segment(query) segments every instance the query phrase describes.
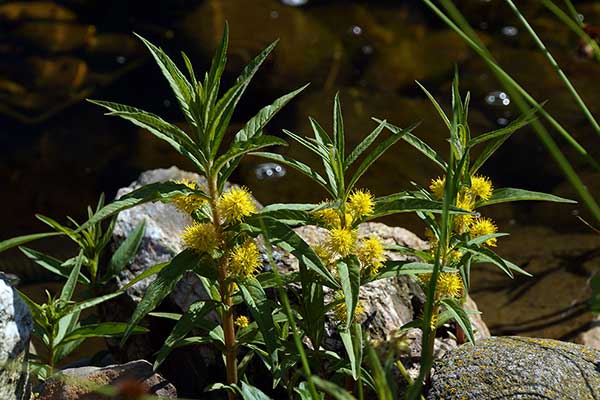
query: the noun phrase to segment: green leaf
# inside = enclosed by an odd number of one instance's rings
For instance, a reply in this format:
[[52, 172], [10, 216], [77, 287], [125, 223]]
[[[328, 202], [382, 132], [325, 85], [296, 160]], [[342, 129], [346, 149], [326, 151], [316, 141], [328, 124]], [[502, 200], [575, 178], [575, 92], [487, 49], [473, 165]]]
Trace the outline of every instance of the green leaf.
[[337, 385], [332, 382], [325, 380], [317, 376], [313, 375], [310, 379], [312, 380], [315, 385], [337, 400], [356, 400], [350, 393], [341, 387]]
[[367, 155], [363, 160], [352, 177], [347, 187], [348, 192], [352, 189], [359, 179], [376, 160], [384, 154], [387, 150], [407, 133], [408, 133], [416, 127], [416, 124], [406, 129], [398, 132], [393, 132], [393, 135], [382, 142], [371, 151]]
[[166, 54], [163, 50], [154, 45], [141, 36], [136, 34], [142, 41], [149, 50], [168, 82], [184, 114], [189, 121], [195, 121], [195, 119], [189, 108], [189, 104], [193, 101], [193, 89], [183, 74], [171, 59]]
[[[335, 173], [341, 156], [336, 154], [337, 150], [335, 147], [326, 131], [322, 128], [316, 120], [309, 116], [309, 119], [316, 141], [318, 145], [316, 147], [318, 150], [317, 154], [321, 156], [322, 161], [329, 183], [332, 192], [337, 193], [340, 182], [340, 177]], [[286, 132], [289, 136], [291, 133]]]
[[[417, 81], [415, 81], [420, 88], [421, 88], [435, 108], [438, 113], [450, 131], [451, 129], [452, 131], [452, 126], [447, 116], [443, 110], [440, 105], [431, 93], [422, 85]], [[453, 86], [453, 95], [454, 93], [454, 84]], [[453, 97], [453, 104], [455, 103]]]
[[287, 158], [281, 155], [272, 153], [262, 152], [254, 152], [249, 155], [257, 156], [273, 160], [279, 162], [283, 164], [291, 167], [310, 178], [315, 182], [322, 186], [328, 193], [334, 196], [324, 178], [320, 175], [312, 168], [305, 164], [299, 161]]
[[75, 290], [78, 280], [83, 260], [83, 255], [80, 253], [73, 268], [70, 273], [66, 282], [63, 287], [61, 291], [60, 298], [62, 301], [66, 302], [70, 301]]
[[71, 312], [75, 312], [90, 308], [116, 297], [124, 293], [123, 291], [118, 291], [94, 298], [82, 301], [75, 304], [70, 310]]
[[153, 275], [158, 273], [170, 264], [170, 262], [165, 262], [163, 263], [156, 264], [151, 267], [146, 269], [140, 274], [134, 278], [125, 285], [122, 290], [125, 290], [131, 287], [137, 283]]
[[355, 147], [347, 159], [345, 165], [345, 169], [349, 168], [360, 156], [377, 138], [386, 126], [387, 122], [385, 120], [380, 122], [378, 126], [366, 137]]
[[135, 327], [143, 318], [148, 313], [156, 308], [162, 301], [173, 289], [185, 272], [192, 270], [198, 262], [198, 256], [190, 250], [184, 250], [172, 259], [168, 266], [160, 270], [155, 279], [147, 288], [142, 299], [134, 311], [129, 323], [129, 325], [121, 341], [121, 346], [125, 343]]
[[305, 265], [310, 269], [314, 271], [325, 280], [327, 286], [334, 288], [339, 288], [339, 285], [331, 273], [322, 263], [320, 259], [314, 252], [310, 246], [293, 230], [284, 224], [272, 218], [256, 215], [258, 216], [249, 217], [246, 221], [247, 223], [257, 227], [265, 226], [269, 233], [269, 237], [271, 243], [292, 254], [298, 259], [301, 264]]
[[506, 236], [509, 234], [505, 233], [494, 233], [496, 234], [491, 234], [485, 235], [478, 237], [472, 239], [467, 242], [466, 243], [467, 246], [476, 245], [480, 245], [484, 243], [490, 239], [495, 238]]
[[242, 381], [241, 388], [241, 395], [244, 400], [271, 400], [271, 398], [257, 388], [246, 383]]
[[[30, 248], [24, 247], [19, 247], [19, 250], [26, 256], [34, 262], [49, 271], [55, 274], [63, 277], [68, 278], [70, 270], [63, 265], [63, 262], [50, 256], [37, 251]], [[90, 280], [83, 274], [79, 274], [79, 282], [87, 285], [90, 284]]]
[[154, 363], [154, 370], [158, 369], [158, 368], [171, 352], [177, 342], [185, 338], [188, 333], [197, 326], [198, 322], [207, 316], [208, 313], [214, 309], [214, 305], [203, 301], [197, 301], [190, 305], [188, 309], [177, 322], [164, 342], [160, 350]]
[[[417, 198], [410, 196], [406, 197], [387, 197], [376, 199], [375, 203], [374, 212], [370, 219], [372, 219], [397, 213], [421, 211], [426, 212], [441, 213], [444, 205], [440, 202], [431, 200]], [[450, 207], [451, 213], [460, 214], [467, 214], [470, 212], [456, 207]]]
[[[447, 167], [446, 162], [438, 155], [436, 151], [416, 136], [409, 132], [407, 132], [402, 136], [403, 140], [404, 140], [410, 144], [416, 149], [439, 166], [445, 171]], [[394, 133], [398, 133], [402, 132], [402, 129], [379, 119], [373, 118], [376, 122], [385, 124], [386, 128], [390, 130]]]
[[352, 323], [350, 329], [340, 329], [338, 330], [350, 362], [352, 376], [355, 381], [357, 381], [361, 372], [362, 356], [362, 349], [363, 345], [362, 336], [362, 330], [360, 324], [356, 323]]
[[469, 147], [472, 147], [478, 144], [494, 139], [507, 136], [507, 137], [519, 129], [529, 124], [537, 118], [536, 113], [538, 109], [534, 107], [506, 126], [502, 128], [489, 132], [480, 135], [470, 140], [468, 144]]
[[475, 341], [471, 323], [467, 313], [463, 308], [459, 300], [454, 298], [446, 298], [441, 300], [441, 303], [445, 305], [447, 310], [451, 313], [453, 317], [463, 330], [466, 334], [469, 340], [472, 344], [476, 342]]
[[371, 345], [367, 345], [367, 357], [371, 370], [374, 380], [375, 389], [377, 394], [377, 400], [393, 400], [394, 398], [390, 384], [387, 382], [386, 375], [382, 367], [381, 363], [377, 354]]
[[499, 188], [494, 190], [490, 199], [478, 201], [475, 205], [476, 208], [482, 207], [490, 205], [515, 201], [544, 201], [564, 203], [577, 203], [576, 201], [559, 197], [557, 196], [545, 193], [513, 188]]
[[119, 212], [147, 202], [160, 201], [167, 201], [177, 196], [193, 194], [208, 199], [208, 196], [203, 192], [199, 190], [194, 190], [183, 184], [172, 182], [156, 182], [141, 187], [125, 195], [105, 206], [92, 217], [76, 231], [80, 231], [91, 225], [96, 223]]
[[343, 121], [341, 107], [339, 97], [339, 91], [334, 98], [333, 121], [333, 127], [334, 145], [337, 150], [338, 155], [340, 161], [342, 165], [345, 165], [345, 138]]
[[360, 264], [356, 256], [350, 256], [337, 262], [336, 264], [340, 280], [346, 306], [346, 322], [345, 326], [349, 329], [354, 319], [355, 309], [358, 303], [358, 299], [360, 284]]
[[270, 355], [271, 361], [271, 368], [276, 370], [278, 361], [278, 331], [273, 320], [272, 312], [273, 307], [268, 300], [265, 292], [256, 278], [248, 278], [238, 283], [244, 301], [257, 323], [260, 330], [264, 338], [267, 351]]
[[226, 153], [222, 155], [216, 160], [212, 172], [218, 172], [230, 161], [245, 154], [253, 152], [266, 147], [277, 145], [285, 146], [288, 144], [284, 140], [274, 136], [265, 135], [255, 136], [246, 141], [233, 143]]
[[[105, 323], [90, 324], [80, 327], [72, 331], [63, 338], [60, 344], [76, 340], [97, 337], [113, 338], [122, 336], [128, 325], [127, 323], [117, 322], [103, 322]], [[139, 326], [135, 326], [131, 334], [140, 334], [149, 332], [149, 329]]]
[[63, 235], [63, 232], [49, 232], [45, 233], [40, 233], [20, 236], [5, 240], [0, 242], [0, 253], [14, 247], [19, 246], [26, 243], [40, 239], [54, 236]]
[[285, 204], [277, 203], [275, 204], [271, 204], [261, 209], [259, 213], [262, 215], [272, 217], [288, 225], [296, 225], [307, 224], [311, 219], [310, 211], [311, 211], [317, 206], [314, 204]]
[[211, 121], [211, 126], [216, 134], [211, 145], [211, 155], [215, 157], [219, 148], [224, 134], [238, 102], [248, 86], [250, 82], [262, 64], [277, 44], [278, 40], [269, 45], [254, 58], [243, 70], [239, 77], [237, 78], [236, 83], [223, 97], [215, 107], [216, 110], [213, 115]]
[[146, 222], [144, 218], [133, 230], [114, 253], [109, 262], [107, 269], [107, 271], [102, 280], [105, 284], [118, 274], [130, 263], [137, 253], [145, 232]]
[[122, 104], [104, 101], [92, 100], [87, 100], [93, 103], [103, 107], [111, 111], [105, 115], [118, 116], [129, 121], [138, 126], [147, 130], [155, 136], [171, 145], [175, 150], [187, 158], [203, 171], [206, 164], [206, 158], [201, 152], [197, 150], [197, 146], [187, 135], [184, 131], [162, 119], [158, 116], [140, 109]]

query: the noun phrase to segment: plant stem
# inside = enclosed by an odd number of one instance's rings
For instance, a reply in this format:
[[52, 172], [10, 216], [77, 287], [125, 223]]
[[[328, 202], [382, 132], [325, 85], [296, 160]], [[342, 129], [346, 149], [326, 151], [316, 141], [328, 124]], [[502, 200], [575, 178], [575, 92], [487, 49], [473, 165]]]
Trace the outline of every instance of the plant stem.
[[[222, 316], [222, 327], [224, 332], [226, 367], [226, 383], [229, 385], [237, 384], [238, 380], [237, 371], [237, 351], [235, 335], [235, 330], [233, 318], [233, 310], [232, 283], [227, 280], [227, 261], [224, 254], [219, 262], [218, 273], [218, 279], [221, 297], [225, 310]], [[217, 200], [219, 196], [217, 182], [217, 176], [211, 176], [208, 179], [209, 201], [211, 208], [213, 220], [218, 241], [223, 244], [221, 221], [217, 205]], [[228, 397], [230, 400], [235, 398], [235, 393], [228, 391]]]

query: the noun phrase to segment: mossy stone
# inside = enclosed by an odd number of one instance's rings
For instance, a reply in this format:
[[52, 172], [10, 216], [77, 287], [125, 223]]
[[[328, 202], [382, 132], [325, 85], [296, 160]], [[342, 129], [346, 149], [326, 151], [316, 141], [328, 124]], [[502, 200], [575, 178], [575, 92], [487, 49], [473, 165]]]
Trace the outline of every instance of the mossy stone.
[[486, 400], [497, 399], [549, 399], [553, 400], [574, 399], [600, 399], [600, 351], [580, 345], [555, 340], [521, 337], [495, 337], [479, 341], [473, 346], [468, 344], [451, 351], [434, 365], [435, 370], [427, 399], [461, 400], [470, 399]]

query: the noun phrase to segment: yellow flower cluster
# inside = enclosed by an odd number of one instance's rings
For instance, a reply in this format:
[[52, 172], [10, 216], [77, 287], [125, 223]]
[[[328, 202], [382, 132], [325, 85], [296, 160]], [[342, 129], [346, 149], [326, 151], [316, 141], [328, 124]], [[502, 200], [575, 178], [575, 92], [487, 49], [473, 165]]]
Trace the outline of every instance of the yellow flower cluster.
[[252, 239], [248, 239], [242, 244], [234, 247], [230, 252], [228, 260], [228, 268], [230, 273], [235, 276], [241, 276], [250, 277], [257, 273], [258, 269], [262, 266], [261, 256], [258, 247]]
[[352, 254], [356, 247], [357, 235], [358, 237], [357, 230], [348, 228], [334, 228], [328, 231], [328, 237], [326, 246], [329, 250], [340, 255], [342, 258]]
[[[463, 296], [464, 290], [464, 284], [462, 278], [459, 273], [451, 272], [441, 272], [438, 276], [436, 291], [436, 295], [440, 297], [452, 297], [459, 298]], [[429, 285], [432, 275], [431, 273], [418, 274], [419, 278], [425, 286]]]
[[373, 214], [375, 204], [373, 195], [367, 190], [360, 189], [353, 192], [349, 195], [348, 200], [346, 204], [346, 208], [351, 215], [356, 219], [363, 217], [367, 217]]
[[248, 327], [250, 322], [247, 316], [241, 315], [236, 318], [234, 323], [235, 325], [236, 326], [240, 328], [244, 328]]
[[487, 177], [475, 175], [471, 177], [471, 186], [468, 190], [469, 194], [474, 198], [478, 197], [483, 200], [487, 200], [492, 197], [493, 190], [493, 186], [491, 180]]
[[217, 208], [222, 218], [227, 222], [233, 223], [234, 222], [241, 222], [245, 216], [246, 217], [256, 212], [256, 206], [247, 188], [243, 187], [235, 187], [224, 193], [220, 197], [217, 202]]
[[[177, 208], [188, 214], [192, 213], [202, 206], [206, 200], [202, 197], [195, 194], [189, 194], [187, 195], [180, 195], [175, 197], [171, 201]], [[183, 184], [189, 188], [193, 190], [198, 190], [199, 188], [197, 183], [193, 181], [178, 181], [177, 183]]]
[[[344, 302], [344, 297], [342, 293], [338, 293], [335, 297], [336, 300], [339, 301], [333, 308], [333, 312], [335, 320], [341, 323], [345, 323], [347, 318], [347, 308], [345, 300]], [[361, 319], [365, 312], [364, 307], [359, 300], [356, 306], [354, 316], [354, 321]]]
[[[470, 224], [469, 229], [472, 238], [475, 238], [487, 235], [497, 233], [497, 227], [491, 219], [487, 218], [477, 218]], [[491, 247], [495, 247], [497, 244], [497, 238], [490, 238], [483, 243]]]
[[185, 247], [189, 248], [199, 253], [209, 252], [217, 248], [218, 244], [216, 231], [214, 225], [210, 223], [200, 223], [194, 222], [192, 225], [187, 227], [182, 234], [181, 237], [184, 243]]
[[384, 250], [384, 246], [378, 238], [372, 236], [368, 238], [362, 238], [359, 242], [357, 250], [357, 256], [363, 267], [368, 269], [369, 274], [376, 274], [383, 265], [385, 259]]
[[442, 199], [443, 195], [444, 195], [445, 185], [445, 177], [443, 178], [438, 177], [434, 179], [433, 179], [429, 187], [430, 190], [434, 197], [434, 198], [438, 199]]

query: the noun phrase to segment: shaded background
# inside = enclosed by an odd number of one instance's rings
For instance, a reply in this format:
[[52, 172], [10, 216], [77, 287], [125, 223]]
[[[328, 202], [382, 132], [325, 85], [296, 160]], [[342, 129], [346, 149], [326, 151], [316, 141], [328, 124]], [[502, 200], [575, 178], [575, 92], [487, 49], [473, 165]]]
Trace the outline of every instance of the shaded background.
[[[255, 78], [236, 112], [231, 130], [235, 131], [262, 106], [309, 81], [311, 85], [268, 125], [267, 133], [280, 136], [282, 127], [308, 136], [308, 115], [315, 117], [327, 130], [330, 126], [333, 93], [340, 90], [348, 144], [353, 147], [376, 126], [369, 118], [379, 117], [403, 127], [422, 121], [415, 133], [445, 155], [447, 130], [414, 81], [419, 79], [447, 109], [454, 64], [459, 65], [462, 92], [471, 91], [470, 124], [474, 136], [507, 124], [519, 114], [483, 61], [419, 1], [232, 0], [108, 1], [65, 0], [48, 2], [0, 2], [0, 198], [0, 238], [46, 230], [33, 216], [37, 212], [65, 221], [66, 214], [83, 221], [87, 204], [94, 204], [103, 191], [110, 200], [118, 188], [129, 184], [143, 170], [174, 165], [192, 168], [166, 144], [127, 122], [104, 116], [102, 110], [83, 99], [94, 98], [129, 104], [159, 114], [169, 121], [185, 123], [164, 79], [132, 31], [163, 47], [178, 63], [181, 49], [189, 55], [199, 75], [204, 71], [219, 40], [225, 19], [230, 23], [230, 46], [225, 81], [231, 83], [244, 64], [269, 43], [280, 37], [280, 43]], [[487, 211], [503, 230], [515, 233], [513, 239], [500, 240], [500, 253], [533, 268], [537, 277], [532, 280], [511, 281], [487, 271], [474, 284], [474, 293], [493, 332], [571, 338], [590, 318], [580, 310], [587, 295], [586, 282], [600, 264], [596, 238], [575, 216], [588, 216], [579, 205], [545, 205], [533, 203], [490, 207]], [[549, 100], [546, 107], [598, 160], [600, 153], [597, 137], [550, 66], [502, 0], [462, 0], [456, 2], [500, 62], [538, 100]], [[531, 129], [524, 129], [515, 134], [484, 168], [497, 187], [510, 186], [576, 196]], [[595, 115], [600, 115], [600, 64], [580, 55], [578, 38], [533, 0], [519, 4]], [[325, 193], [301, 176], [256, 158], [247, 158], [232, 179], [249, 187], [261, 203], [321, 201]], [[424, 185], [441, 172], [433, 164], [401, 141], [374, 165], [361, 184], [381, 196], [409, 188], [411, 180]], [[0, 258], [0, 270], [19, 273], [26, 282], [46, 281], [48, 276], [35, 269], [14, 251]], [[600, 197], [600, 174], [591, 172], [568, 146], [561, 146], [596, 198]], [[580, 1], [575, 3], [587, 22], [600, 26], [600, 1]], [[73, 249], [57, 239], [33, 246], [65, 259]], [[395, 216], [383, 222], [404, 226], [421, 235], [423, 227], [413, 216]], [[314, 165], [321, 165], [293, 142], [289, 147], [275, 150]]]

